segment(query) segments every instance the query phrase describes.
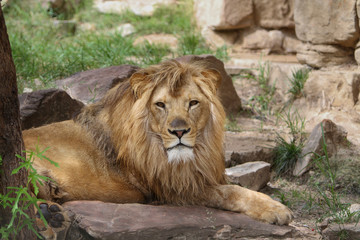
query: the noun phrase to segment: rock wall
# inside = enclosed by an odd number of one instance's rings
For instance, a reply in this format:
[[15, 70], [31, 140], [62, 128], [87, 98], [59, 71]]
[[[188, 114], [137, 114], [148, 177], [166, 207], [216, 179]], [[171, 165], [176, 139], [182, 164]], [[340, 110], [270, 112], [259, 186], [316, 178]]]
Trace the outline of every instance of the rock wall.
[[234, 52], [246, 52], [261, 51], [267, 53], [275, 52], [278, 53], [294, 53], [298, 46], [301, 42], [295, 37], [294, 8], [294, 0], [194, 0], [194, 7], [197, 23], [200, 28], [203, 35], [210, 45], [214, 47], [219, 47], [225, 44], [233, 46]]
[[203, 35], [210, 45], [214, 47], [219, 47], [225, 44], [231, 46], [232, 52], [261, 52], [267, 54], [273, 53], [288, 54], [297, 54], [298, 62], [317, 68], [357, 62], [360, 65], [360, 44], [359, 40], [360, 32], [359, 26], [360, 0], [239, 0], [194, 0], [195, 17]]
[[303, 48], [299, 49], [297, 55], [299, 62], [318, 68], [326, 66], [330, 66], [354, 62], [354, 54], [359, 64], [360, 55], [356, 47], [359, 40], [359, 20], [357, 14], [360, 4], [360, 0], [346, 0], [342, 1], [334, 0], [295, 0], [294, 13], [294, 17], [296, 28], [296, 34], [298, 38], [306, 44]]

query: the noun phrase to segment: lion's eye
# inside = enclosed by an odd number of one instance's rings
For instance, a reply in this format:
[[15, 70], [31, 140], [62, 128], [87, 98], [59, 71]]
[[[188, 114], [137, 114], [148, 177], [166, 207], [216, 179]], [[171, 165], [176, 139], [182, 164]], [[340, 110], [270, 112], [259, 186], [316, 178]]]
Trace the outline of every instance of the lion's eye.
[[196, 100], [191, 100], [189, 103], [189, 107], [191, 107], [196, 105], [200, 102]]
[[162, 102], [157, 102], [155, 103], [158, 107], [162, 108], [165, 108], [165, 104]]

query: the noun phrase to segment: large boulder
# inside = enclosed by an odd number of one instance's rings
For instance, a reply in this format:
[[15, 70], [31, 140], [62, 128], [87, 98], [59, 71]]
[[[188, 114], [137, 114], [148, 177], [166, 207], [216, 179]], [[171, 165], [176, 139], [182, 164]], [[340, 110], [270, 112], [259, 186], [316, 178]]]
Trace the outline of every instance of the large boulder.
[[303, 89], [306, 100], [309, 107], [323, 109], [330, 107], [337, 107], [350, 109], [357, 103], [359, 98], [360, 78], [360, 72], [350, 71], [337, 71], [333, 70], [331, 71], [325, 70], [323, 71], [311, 71]]
[[255, 10], [256, 22], [260, 27], [272, 29], [289, 28], [295, 28], [294, 17], [294, 0], [253, 0], [254, 2]]
[[209, 67], [218, 70], [222, 77], [222, 82], [220, 87], [218, 91], [218, 94], [228, 116], [229, 115], [233, 115], [238, 114], [241, 109], [241, 102], [239, 97], [236, 92], [231, 78], [226, 72], [224, 67], [224, 63], [212, 55], [189, 55], [177, 58], [177, 60], [186, 62], [197, 61], [206, 61]]
[[273, 30], [269, 31], [262, 29], [252, 29], [244, 32], [243, 37], [243, 42], [242, 47], [246, 49], [259, 50], [264, 50], [268, 52], [268, 53], [273, 52], [278, 52], [282, 51], [282, 47], [284, 38], [285, 37], [283, 33], [281, 31], [277, 30]]
[[61, 89], [63, 89], [72, 97], [81, 101], [86, 104], [98, 101], [100, 99], [104, 96], [109, 89], [118, 83], [127, 79], [137, 70], [140, 68], [130, 65], [121, 65], [119, 66], [114, 66], [86, 71], [77, 73], [65, 79], [56, 81], [56, 85]]
[[238, 33], [235, 31], [215, 31], [211, 29], [211, 27], [206, 26], [201, 29], [201, 34], [205, 40], [208, 45], [209, 45], [211, 49], [215, 50], [218, 48], [225, 46], [229, 46], [233, 45], [238, 37]]
[[199, 27], [210, 27], [214, 30], [221, 30], [238, 29], [248, 27], [253, 25], [253, 5], [252, 0], [194, 0], [194, 6], [195, 16]]
[[300, 40], [314, 44], [337, 44], [346, 47], [354, 47], [359, 38], [358, 21], [356, 10], [356, 0], [348, 0], [344, 1], [332, 0], [295, 0], [295, 8], [294, 16], [297, 36]]
[[297, 176], [301, 175], [310, 169], [311, 165], [311, 160], [317, 156], [321, 156], [325, 154], [324, 149], [324, 139], [326, 146], [327, 156], [330, 157], [335, 154], [336, 154], [341, 145], [345, 145], [346, 141], [347, 134], [346, 130], [342, 127], [337, 125], [330, 120], [326, 119], [314, 127], [301, 153], [301, 157], [297, 161], [294, 168], [293, 175]]
[[360, 103], [359, 99], [360, 87], [360, 72], [357, 66], [353, 65], [350, 65], [346, 67], [329, 67], [318, 70], [313, 70], [309, 73], [309, 77], [304, 86], [303, 93], [304, 97], [296, 99], [293, 104], [294, 109], [298, 109], [302, 117], [306, 119], [306, 131], [310, 133], [316, 125], [324, 119], [329, 119], [337, 124], [345, 127], [348, 132], [348, 140], [354, 144], [360, 144]]
[[351, 48], [344, 47], [337, 45], [315, 45], [309, 43], [301, 45], [298, 51], [296, 56], [300, 63], [308, 65], [315, 68], [320, 68], [329, 66], [333, 66], [350, 63], [354, 63], [354, 50]]
[[292, 238], [299, 235], [292, 227], [272, 225], [256, 221], [244, 215], [232, 212], [196, 206], [179, 207], [175, 206], [160, 206], [136, 204], [123, 204], [105, 203], [97, 201], [75, 201], [64, 203], [64, 208], [68, 210], [75, 220], [69, 230], [67, 235], [67, 239], [100, 239], [104, 240], [117, 239], [125, 239], [127, 240], [138, 239], [233, 239], [237, 238], [246, 239], [277, 239]]
[[[119, 66], [115, 66], [81, 72], [75, 74], [65, 79], [56, 81], [56, 85], [60, 88], [65, 90], [70, 96], [81, 101], [86, 104], [98, 101], [100, 99], [104, 96], [109, 89], [118, 83], [131, 77], [134, 72], [140, 68], [130, 65], [121, 65]], [[208, 62], [209, 66], [219, 71], [223, 80], [218, 93], [227, 114], [237, 114], [241, 109], [241, 101], [235, 90], [230, 76], [225, 71], [223, 62], [211, 55], [189, 55], [187, 56], [180, 57], [176, 60], [187, 62], [202, 60]]]
[[72, 99], [65, 91], [56, 89], [49, 89], [45, 90], [41, 90], [29, 93], [24, 93], [19, 96], [20, 108], [20, 117], [22, 128], [22, 130], [28, 129], [34, 127], [38, 127], [43, 125], [52, 123], [71, 119], [73, 115], [79, 113], [84, 104], [79, 101]]

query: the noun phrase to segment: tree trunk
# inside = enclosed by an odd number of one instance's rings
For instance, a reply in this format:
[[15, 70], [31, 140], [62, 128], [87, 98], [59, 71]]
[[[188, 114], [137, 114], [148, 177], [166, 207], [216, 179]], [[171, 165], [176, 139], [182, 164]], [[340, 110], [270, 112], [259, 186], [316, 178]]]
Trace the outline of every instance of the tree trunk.
[[[2, 195], [8, 193], [7, 186], [26, 186], [27, 178], [27, 172], [23, 168], [18, 174], [10, 175], [13, 169], [19, 166], [19, 162], [15, 154], [24, 155], [22, 152], [24, 150], [24, 146], [21, 129], [19, 107], [18, 92], [16, 80], [16, 73], [14, 63], [12, 57], [11, 50], [4, 18], [1, 6], [0, 9], [0, 152], [3, 162], [1, 169], [2, 174], [0, 176], [0, 190]], [[11, 212], [9, 208], [4, 209], [0, 206], [0, 224], [3, 226], [8, 223], [11, 217]], [[16, 239], [35, 239], [35, 234], [25, 226], [17, 236]], [[30, 217], [34, 218], [34, 211], [31, 207], [27, 213]]]

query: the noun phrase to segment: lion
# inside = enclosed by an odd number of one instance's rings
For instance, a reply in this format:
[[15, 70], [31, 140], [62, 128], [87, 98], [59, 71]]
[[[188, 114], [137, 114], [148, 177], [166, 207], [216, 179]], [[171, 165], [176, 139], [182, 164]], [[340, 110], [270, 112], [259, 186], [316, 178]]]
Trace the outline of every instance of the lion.
[[46, 153], [48, 158], [58, 163], [59, 168], [46, 161], [36, 160], [33, 165], [39, 173], [54, 180], [40, 185], [38, 197], [59, 204], [73, 200], [97, 200], [116, 203], [149, 203], [154, 201], [166, 204], [183, 205], [199, 205], [238, 212], [264, 222], [282, 225], [287, 224], [292, 220], [292, 213], [287, 207], [265, 195], [237, 185], [229, 185], [226, 180], [224, 158], [224, 132], [225, 112], [216, 93], [221, 81], [221, 76], [218, 71], [208, 68], [204, 62], [187, 63], [171, 60], [139, 70], [128, 79], [112, 88], [103, 99], [96, 103], [86, 106], [74, 119], [24, 131], [23, 135], [26, 148], [33, 149], [37, 145], [41, 147], [50, 147]]

